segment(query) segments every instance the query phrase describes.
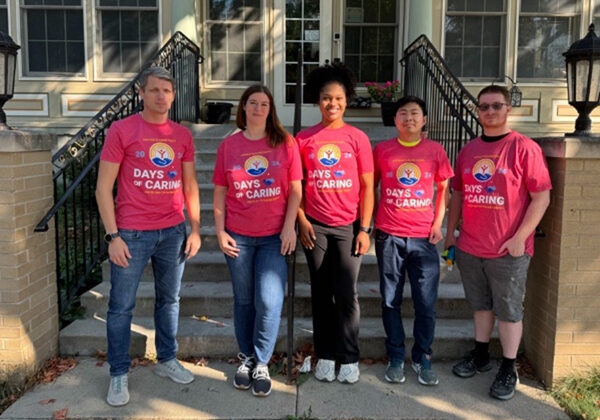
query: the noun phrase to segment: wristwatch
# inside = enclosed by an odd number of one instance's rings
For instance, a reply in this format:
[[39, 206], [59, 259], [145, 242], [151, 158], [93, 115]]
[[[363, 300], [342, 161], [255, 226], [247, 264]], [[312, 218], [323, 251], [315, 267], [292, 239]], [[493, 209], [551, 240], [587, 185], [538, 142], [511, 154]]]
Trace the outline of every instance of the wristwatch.
[[114, 232], [116, 233], [106, 233], [104, 237], [104, 241], [107, 243], [109, 243], [116, 238], [121, 236], [120, 235], [119, 232]]
[[359, 230], [368, 234], [371, 234], [372, 230], [372, 227], [368, 227], [360, 226]]

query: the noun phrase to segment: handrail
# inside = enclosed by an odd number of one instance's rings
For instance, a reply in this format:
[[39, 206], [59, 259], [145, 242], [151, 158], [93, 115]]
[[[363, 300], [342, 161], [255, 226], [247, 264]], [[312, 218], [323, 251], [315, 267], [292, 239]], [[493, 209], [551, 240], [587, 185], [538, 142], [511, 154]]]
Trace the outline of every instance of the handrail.
[[57, 280], [59, 291], [59, 309], [62, 321], [69, 307], [82, 291], [94, 285], [98, 280], [88, 280], [95, 273], [99, 278], [99, 265], [106, 257], [106, 245], [103, 241], [103, 230], [94, 195], [100, 153], [108, 129], [113, 122], [144, 109], [137, 89], [141, 72], [150, 66], [161, 66], [170, 71], [176, 82], [176, 95], [168, 118], [178, 122], [183, 120], [198, 121], [200, 114], [199, 66], [204, 60], [197, 45], [180, 32], [176, 32], [129, 83], [67, 142], [52, 156], [54, 191], [54, 204], [34, 229], [37, 233], [49, 230], [49, 221], [54, 219], [57, 266]]
[[460, 148], [469, 140], [483, 132], [475, 111], [477, 102], [473, 96], [450, 70], [445, 61], [426, 35], [422, 35], [405, 49], [403, 57], [400, 61], [404, 68], [404, 94], [417, 96], [424, 100], [429, 107], [427, 126], [429, 138], [439, 141], [445, 148], [451, 161], [454, 162]]

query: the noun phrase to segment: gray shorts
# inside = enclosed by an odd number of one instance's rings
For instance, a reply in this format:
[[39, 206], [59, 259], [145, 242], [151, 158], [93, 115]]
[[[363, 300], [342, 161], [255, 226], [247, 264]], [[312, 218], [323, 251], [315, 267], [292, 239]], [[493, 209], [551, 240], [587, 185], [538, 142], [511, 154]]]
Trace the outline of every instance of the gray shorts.
[[480, 258], [462, 251], [456, 248], [456, 262], [460, 272], [467, 300], [474, 311], [492, 311], [499, 320], [507, 322], [517, 322], [523, 320], [523, 303], [528, 269], [531, 257], [526, 254], [520, 257], [514, 257], [507, 255], [496, 258]]

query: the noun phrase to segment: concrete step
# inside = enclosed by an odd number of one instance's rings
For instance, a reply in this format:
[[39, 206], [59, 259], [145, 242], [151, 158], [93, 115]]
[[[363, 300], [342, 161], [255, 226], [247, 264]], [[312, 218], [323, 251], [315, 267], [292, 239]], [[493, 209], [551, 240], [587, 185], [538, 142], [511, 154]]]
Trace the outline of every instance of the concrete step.
[[196, 162], [196, 170], [198, 182], [199, 184], [203, 184], [212, 183], [212, 179], [214, 170], [214, 164]]
[[[178, 357], [200, 356], [215, 357], [231, 357], [239, 351], [235, 338], [232, 319], [219, 317], [211, 318], [204, 322], [188, 317], [181, 317], [179, 323], [178, 342], [179, 346]], [[60, 331], [59, 343], [61, 356], [93, 356], [99, 351], [106, 351], [106, 329], [105, 318], [96, 317], [76, 321]], [[438, 319], [433, 347], [434, 359], [458, 359], [473, 347], [473, 326], [471, 320], [453, 319]], [[359, 342], [362, 357], [378, 358], [386, 356], [384, 327], [380, 318], [361, 318]], [[132, 356], [155, 355], [153, 317], [134, 317], [132, 323], [132, 336], [130, 351]], [[296, 318], [294, 322], [294, 351], [300, 350], [305, 344], [312, 342], [312, 320], [308, 318]], [[287, 320], [283, 317], [275, 351], [285, 352], [287, 348]], [[412, 319], [406, 319], [404, 323], [407, 337], [406, 345], [408, 356], [412, 345]], [[493, 343], [493, 354], [498, 355], [498, 343], [494, 336]]]
[[[233, 298], [232, 287], [229, 282], [184, 282], [181, 287], [180, 296], [180, 316], [188, 316], [233, 317]], [[437, 317], [451, 319], [468, 319], [472, 316], [472, 312], [465, 298], [462, 285], [442, 283], [439, 288], [436, 310]], [[368, 317], [381, 317], [381, 301], [378, 281], [359, 283], [358, 288], [361, 316]], [[86, 309], [87, 316], [91, 317], [95, 315], [106, 317], [110, 287], [109, 282], [104, 282], [81, 296], [81, 303]], [[152, 316], [154, 312], [155, 295], [154, 284], [150, 282], [141, 282], [138, 289], [134, 316]], [[295, 286], [294, 313], [296, 317], [312, 317], [310, 285], [305, 283], [300, 283]], [[404, 296], [402, 308], [403, 317], [412, 317], [414, 312], [413, 302], [410, 296], [410, 286], [406, 284], [404, 290]], [[284, 305], [283, 314], [287, 314], [287, 297]]]
[[216, 159], [216, 148], [212, 148], [205, 146], [201, 149], [196, 151], [195, 155], [196, 157], [196, 163], [207, 164], [214, 166]]
[[[185, 268], [182, 281], [185, 282], [214, 282], [231, 281], [223, 252], [217, 251], [200, 251], [197, 255], [188, 261]], [[359, 275], [359, 283], [366, 282], [378, 282], [378, 269], [375, 255], [371, 254], [366, 254], [363, 259]], [[295, 272], [296, 284], [309, 283], [309, 275], [305, 257], [302, 251], [298, 250], [296, 254], [296, 270]], [[458, 270], [448, 271], [441, 261], [440, 280], [441, 283], [460, 283], [460, 274]], [[102, 266], [102, 273], [103, 281], [109, 281], [110, 277], [110, 264], [106, 260]], [[152, 282], [153, 278], [151, 265], [149, 264], [144, 271], [142, 281]]]

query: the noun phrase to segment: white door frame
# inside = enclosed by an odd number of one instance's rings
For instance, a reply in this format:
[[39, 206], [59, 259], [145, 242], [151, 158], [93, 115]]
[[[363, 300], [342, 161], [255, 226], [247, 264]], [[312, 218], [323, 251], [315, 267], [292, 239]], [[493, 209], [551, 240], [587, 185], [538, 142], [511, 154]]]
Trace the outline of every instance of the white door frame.
[[[285, 104], [285, 0], [274, 0], [274, 86], [273, 93], [278, 115], [282, 123], [286, 126], [293, 127], [294, 111], [295, 104]], [[332, 61], [331, 51], [332, 37], [332, 0], [320, 0], [320, 27], [319, 60], [322, 65], [326, 60]], [[320, 112], [317, 106], [310, 104], [302, 104], [302, 126], [305, 127], [313, 125], [320, 121], [321, 117]]]

